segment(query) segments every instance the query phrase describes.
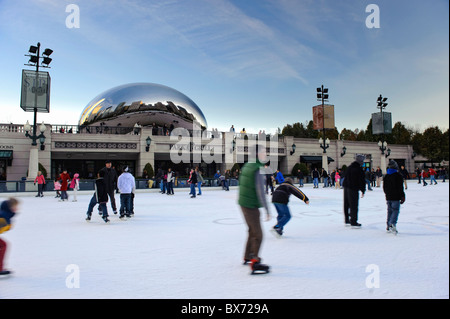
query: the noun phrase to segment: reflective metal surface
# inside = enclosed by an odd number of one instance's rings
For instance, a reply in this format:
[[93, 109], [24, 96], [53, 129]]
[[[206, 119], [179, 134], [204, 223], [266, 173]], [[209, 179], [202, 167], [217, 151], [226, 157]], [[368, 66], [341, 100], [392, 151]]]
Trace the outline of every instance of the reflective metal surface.
[[136, 123], [142, 126], [152, 125], [154, 123], [158, 126], [162, 126], [165, 124], [168, 128], [172, 123], [175, 127], [183, 127], [188, 129], [192, 129], [192, 124], [195, 119], [202, 127], [207, 128], [207, 123], [205, 117], [199, 107], [190, 98], [178, 91], [166, 86], [150, 83], [133, 83], [116, 87], [106, 91], [97, 96], [85, 107], [80, 117], [79, 125], [95, 125], [124, 126], [133, 127]]

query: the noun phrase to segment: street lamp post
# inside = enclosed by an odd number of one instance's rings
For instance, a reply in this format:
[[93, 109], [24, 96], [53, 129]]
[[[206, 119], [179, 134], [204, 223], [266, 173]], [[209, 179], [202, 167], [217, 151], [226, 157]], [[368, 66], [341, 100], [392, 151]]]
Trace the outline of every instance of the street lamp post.
[[[385, 102], [389, 99], [385, 97], [383, 97], [380, 93], [380, 95], [377, 100], [377, 106], [380, 110], [381, 120], [381, 122], [383, 126], [383, 132], [381, 135], [381, 139], [378, 143], [379, 148], [381, 152], [381, 169], [383, 173], [385, 173], [387, 167], [386, 163], [386, 159], [390, 154], [390, 149], [387, 148], [387, 142], [385, 141], [384, 134], [384, 115], [383, 111], [386, 107], [389, 104]], [[387, 151], [387, 153], [384, 152]]]
[[[45, 150], [45, 137], [44, 133], [47, 128], [43, 122], [39, 127], [40, 134], [37, 136], [37, 123], [38, 101], [38, 95], [41, 95], [45, 93], [44, 89], [41, 86], [39, 75], [39, 67], [46, 68], [50, 68], [49, 65], [53, 59], [49, 57], [54, 51], [50, 49], [45, 49], [42, 56], [40, 54], [40, 44], [38, 41], [37, 46], [30, 45], [29, 54], [24, 54], [30, 58], [26, 66], [32, 66], [36, 67], [34, 82], [34, 86], [32, 88], [34, 95], [34, 108], [33, 106], [34, 119], [32, 128], [28, 121], [24, 126], [25, 136], [32, 140], [30, 152], [28, 174], [27, 179], [29, 180], [34, 179], [37, 174], [39, 161], [37, 143], [38, 139], [40, 142], [40, 149]], [[32, 134], [28, 133], [32, 130]]]
[[325, 107], [324, 103], [328, 100], [329, 95], [328, 94], [328, 88], [324, 88], [323, 84], [321, 87], [317, 88], [317, 98], [320, 102], [321, 100], [322, 108], [322, 118], [323, 116], [322, 125], [323, 123], [322, 129], [323, 139], [322, 136], [319, 140], [319, 144], [322, 149], [323, 149], [322, 160], [322, 167], [326, 170], [324, 171], [328, 171], [328, 156], [326, 151], [329, 147], [331, 141], [327, 138], [325, 136], [326, 129], [325, 128]]

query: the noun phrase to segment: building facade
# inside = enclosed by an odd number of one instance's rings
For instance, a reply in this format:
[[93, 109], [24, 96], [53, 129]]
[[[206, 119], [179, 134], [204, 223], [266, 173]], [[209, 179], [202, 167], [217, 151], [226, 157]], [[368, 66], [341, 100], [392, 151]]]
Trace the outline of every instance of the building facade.
[[[206, 176], [212, 176], [218, 169], [222, 172], [233, 167], [235, 163], [241, 164], [252, 159], [249, 150], [250, 146], [256, 143], [266, 146], [272, 170], [278, 169], [284, 174], [289, 174], [296, 163], [304, 163], [311, 169], [315, 167], [322, 168], [323, 151], [317, 139], [300, 139], [287, 136], [260, 136], [249, 134], [238, 134], [223, 132], [200, 131], [197, 135], [191, 131], [186, 134], [177, 134], [174, 130], [171, 135], [160, 134], [161, 130], [156, 130], [151, 127], [97, 127], [63, 126], [46, 124], [45, 142], [38, 152], [38, 163], [30, 163], [30, 151], [33, 147], [29, 138], [25, 136], [24, 126], [15, 124], [0, 124], [0, 173], [6, 181], [16, 181], [25, 178], [29, 180], [35, 178], [34, 174], [29, 177], [29, 167], [39, 163], [47, 172], [48, 178], [54, 178], [65, 168], [70, 174], [79, 173], [83, 179], [95, 178], [98, 170], [104, 167], [105, 160], [109, 159], [118, 170], [125, 166], [129, 166], [135, 176], [141, 177], [146, 164], [151, 164], [154, 170], [161, 168], [166, 169], [170, 167], [181, 175], [185, 175], [190, 167], [199, 166]], [[389, 145], [390, 153], [382, 155], [378, 143], [337, 140], [332, 140], [326, 152], [328, 171], [350, 165], [358, 154], [366, 155], [365, 167], [370, 169], [380, 167], [385, 170], [385, 162], [392, 158], [412, 172], [416, 165], [411, 145]]]

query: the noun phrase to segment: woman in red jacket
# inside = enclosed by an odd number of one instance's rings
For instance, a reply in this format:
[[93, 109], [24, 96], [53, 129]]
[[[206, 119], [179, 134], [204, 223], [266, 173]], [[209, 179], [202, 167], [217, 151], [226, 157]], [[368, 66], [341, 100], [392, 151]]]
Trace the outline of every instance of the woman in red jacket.
[[38, 185], [38, 194], [34, 197], [43, 197], [43, 189], [45, 184], [45, 180], [44, 176], [43, 176], [41, 171], [38, 171], [37, 177], [36, 177], [34, 181], [34, 185], [35, 185], [37, 181]]
[[68, 183], [70, 180], [70, 176], [67, 172], [67, 170], [63, 170], [63, 173], [60, 174], [59, 180], [61, 180], [61, 189], [60, 187], [61, 193], [61, 198], [59, 201], [69, 200], [68, 199], [67, 191], [68, 187]]

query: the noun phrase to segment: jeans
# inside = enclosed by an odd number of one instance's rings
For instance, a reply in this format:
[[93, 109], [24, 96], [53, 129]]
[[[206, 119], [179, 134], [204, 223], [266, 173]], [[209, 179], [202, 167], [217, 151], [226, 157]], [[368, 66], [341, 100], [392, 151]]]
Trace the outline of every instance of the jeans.
[[198, 190], [198, 195], [201, 195], [202, 194], [201, 190], [201, 186], [202, 182], [198, 182], [197, 184]]
[[323, 187], [328, 187], [328, 177], [324, 177], [324, 183], [323, 181], [324, 185]]
[[131, 193], [129, 194], [120, 194], [120, 215], [122, 216], [126, 215], [130, 215], [132, 211], [131, 200], [132, 195]]
[[371, 181], [369, 179], [365, 179], [365, 181], [368, 187], [368, 190], [372, 190], [371, 185]]
[[169, 181], [171, 182], [167, 182], [167, 194], [174, 194], [173, 185], [173, 181]]
[[[91, 217], [93, 209], [97, 203], [97, 199], [95, 195], [95, 193], [92, 197], [88, 207], [87, 215]], [[104, 203], [99, 203], [100, 208], [101, 208], [103, 218], [104, 217], [108, 217], [106, 202]]]
[[398, 218], [400, 211], [400, 201], [398, 200], [388, 200], [387, 203], [387, 224], [388, 228], [392, 225], [396, 226]]
[[288, 223], [291, 218], [290, 210], [286, 204], [276, 203], [274, 203], [275, 207], [277, 211], [277, 222], [278, 222], [275, 228], [280, 228], [282, 231], [284, 227], [287, 223]]
[[303, 178], [299, 178], [299, 186], [302, 187], [303, 187]]
[[190, 193], [189, 193], [192, 197], [196, 197], [196, 192], [195, 187], [197, 186], [193, 183], [191, 183], [190, 186]]
[[319, 183], [318, 178], [314, 178], [313, 181], [314, 187], [318, 187]]
[[436, 185], [437, 183], [437, 182], [435, 178], [435, 175], [430, 175], [430, 184], [434, 183], [433, 182], [433, 180]]

